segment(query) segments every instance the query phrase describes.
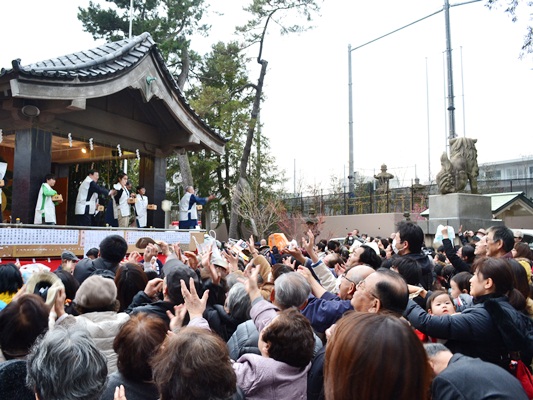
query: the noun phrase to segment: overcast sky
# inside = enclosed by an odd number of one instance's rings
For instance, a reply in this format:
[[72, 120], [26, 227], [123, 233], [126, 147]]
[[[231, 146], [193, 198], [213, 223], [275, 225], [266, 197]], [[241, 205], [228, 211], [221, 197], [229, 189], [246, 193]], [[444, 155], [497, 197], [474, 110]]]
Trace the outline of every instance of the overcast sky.
[[[287, 190], [292, 191], [294, 179], [327, 189], [332, 175], [342, 178], [348, 175], [348, 43], [355, 47], [428, 15], [442, 8], [443, 0], [378, 0], [370, 2], [347, 0], [325, 1], [321, 15], [315, 19], [316, 28], [304, 34], [280, 37], [273, 25], [265, 45], [263, 56], [270, 63], [264, 87], [266, 98], [262, 110], [263, 134], [268, 136], [279, 166], [287, 171]], [[383, 163], [407, 186], [416, 175], [424, 182], [434, 178], [440, 168], [440, 156], [444, 150], [447, 138], [444, 68], [445, 33], [443, 12], [352, 53], [354, 109], [354, 169], [364, 175], [374, 175]], [[527, 19], [522, 17], [516, 24], [501, 10], [489, 10], [480, 2], [451, 8], [451, 33], [455, 89], [456, 129], [459, 136], [476, 137], [479, 163], [527, 157], [532, 154], [533, 66], [532, 57], [518, 58]], [[10, 68], [12, 59], [21, 58], [23, 65], [101, 45], [84, 32], [76, 16], [78, 6], [87, 7], [88, 0], [26, 0], [22, 2], [9, 2], [2, 5], [3, 22], [0, 26], [0, 67]], [[212, 11], [222, 11], [224, 16], [211, 11], [208, 21], [213, 27], [209, 38], [193, 38], [192, 47], [203, 53], [209, 51], [210, 45], [219, 40], [231, 40], [234, 26], [242, 23], [245, 16], [240, 10], [243, 0], [213, 1]], [[253, 62], [250, 66], [250, 78], [256, 81], [259, 71]]]

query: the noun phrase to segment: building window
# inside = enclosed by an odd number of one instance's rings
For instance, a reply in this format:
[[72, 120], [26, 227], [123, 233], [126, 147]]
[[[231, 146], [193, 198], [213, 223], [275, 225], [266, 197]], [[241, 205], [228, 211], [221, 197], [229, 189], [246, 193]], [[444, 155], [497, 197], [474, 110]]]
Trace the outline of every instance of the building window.
[[490, 171], [486, 171], [486, 178], [489, 179], [501, 179], [501, 170], [492, 170]]

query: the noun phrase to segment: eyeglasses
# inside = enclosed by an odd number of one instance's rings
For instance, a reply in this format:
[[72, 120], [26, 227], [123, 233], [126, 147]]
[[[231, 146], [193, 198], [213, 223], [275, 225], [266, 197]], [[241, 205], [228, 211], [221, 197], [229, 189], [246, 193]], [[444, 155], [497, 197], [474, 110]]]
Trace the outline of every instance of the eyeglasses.
[[364, 279], [363, 278], [356, 286], [356, 288], [357, 290], [366, 292], [376, 299], [379, 299], [376, 295], [369, 290], [366, 289], [366, 283]]
[[346, 272], [342, 274], [341, 277], [342, 278], [343, 278], [357, 286], [357, 283], [346, 277], [348, 276], [346, 276], [347, 274]]

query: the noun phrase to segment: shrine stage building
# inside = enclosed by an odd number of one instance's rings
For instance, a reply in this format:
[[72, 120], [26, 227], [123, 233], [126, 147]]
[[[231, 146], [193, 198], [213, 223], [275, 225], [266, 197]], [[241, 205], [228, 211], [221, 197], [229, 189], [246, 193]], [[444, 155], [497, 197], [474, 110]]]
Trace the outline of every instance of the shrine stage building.
[[4, 180], [2, 207], [5, 219], [10, 215], [13, 222], [18, 218], [24, 223], [33, 222], [37, 195], [46, 173], [54, 173], [57, 178], [55, 189], [63, 195], [64, 202], [56, 207], [57, 224], [62, 225], [75, 225], [74, 205], [78, 187], [90, 169], [99, 170], [101, 179], [98, 183], [108, 188], [115, 182], [116, 168], [125, 159], [139, 159], [139, 176], [134, 178], [135, 183], [144, 186], [151, 203], [158, 205], [158, 209], [148, 214], [148, 226], [163, 228], [165, 218], [160, 206], [166, 195], [166, 157], [176, 152], [191, 150], [206, 150], [223, 155], [226, 140], [220, 132], [209, 127], [190, 106], [165, 63], [157, 46], [148, 32], [130, 39], [109, 43], [92, 49], [23, 66], [20, 60], [13, 60], [11, 69], [0, 69], [0, 160], [8, 165]]

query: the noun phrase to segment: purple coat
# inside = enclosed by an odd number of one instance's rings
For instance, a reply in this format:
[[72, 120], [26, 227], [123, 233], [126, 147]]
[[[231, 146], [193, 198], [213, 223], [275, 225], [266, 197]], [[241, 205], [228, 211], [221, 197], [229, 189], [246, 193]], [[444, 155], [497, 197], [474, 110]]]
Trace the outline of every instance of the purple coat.
[[[238, 359], [233, 365], [237, 378], [237, 384], [245, 393], [246, 399], [257, 400], [267, 400], [274, 399], [281, 400], [285, 399], [290, 400], [307, 399], [307, 373], [311, 365], [311, 363], [304, 368], [297, 368], [276, 360], [254, 354], [245, 354]], [[250, 314], [259, 332], [277, 315], [277, 308], [273, 305], [261, 298], [253, 302], [252, 308]]]
[[304, 368], [293, 367], [285, 363], [254, 354], [245, 354], [239, 358], [239, 360], [233, 364], [237, 377], [237, 384], [245, 393], [246, 399], [255, 400], [269, 400], [273, 399], [280, 400], [286, 399], [291, 400], [307, 399], [307, 373], [311, 364]]

